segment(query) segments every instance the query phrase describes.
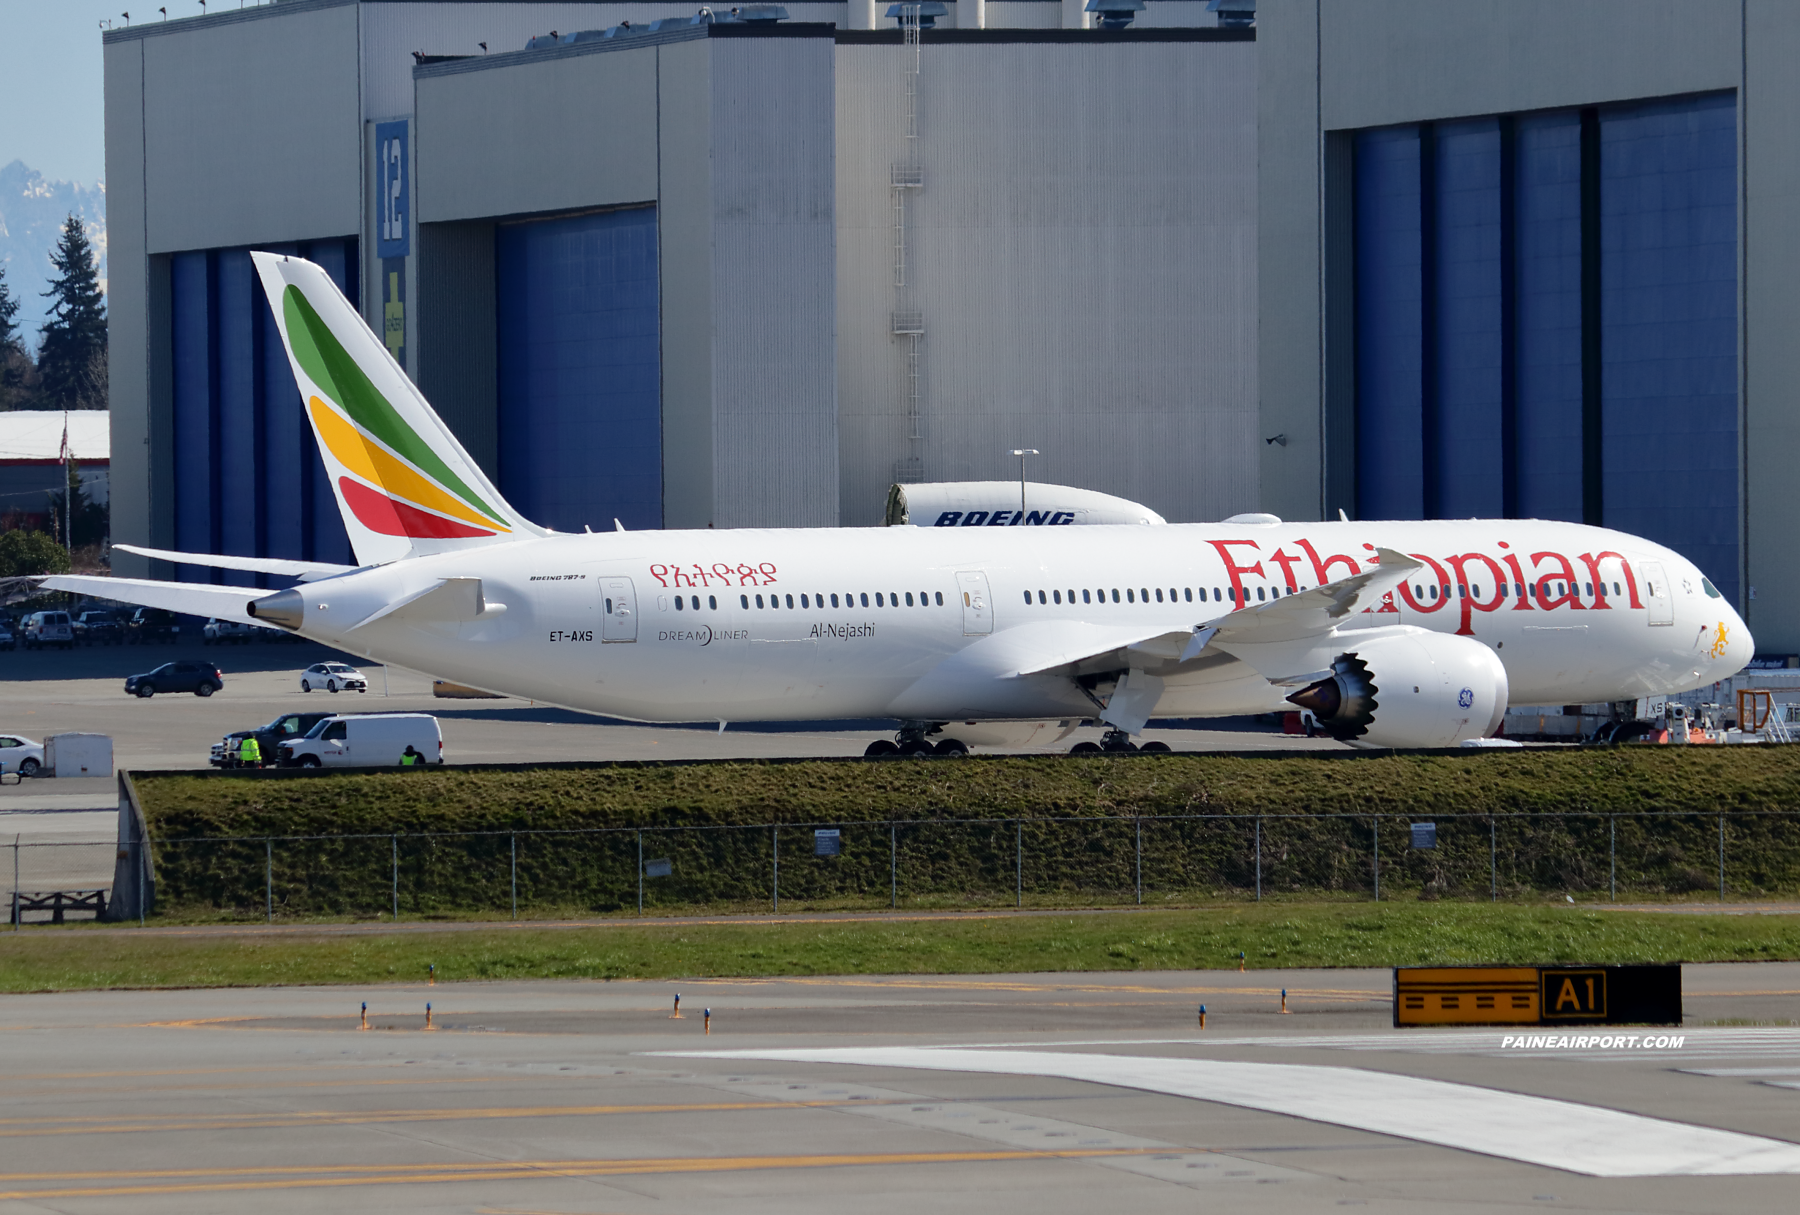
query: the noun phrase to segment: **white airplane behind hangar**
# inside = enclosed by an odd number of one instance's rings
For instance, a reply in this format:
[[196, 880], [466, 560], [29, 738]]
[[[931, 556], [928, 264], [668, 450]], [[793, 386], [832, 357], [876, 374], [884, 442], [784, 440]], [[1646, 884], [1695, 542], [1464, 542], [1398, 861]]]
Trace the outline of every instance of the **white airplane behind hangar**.
[[474, 687], [609, 716], [659, 722], [896, 718], [896, 741], [871, 748], [921, 753], [996, 723], [1094, 720], [1110, 727], [1104, 747], [1125, 750], [1151, 717], [1210, 717], [1306, 707], [1335, 738], [1380, 747], [1443, 747], [1494, 733], [1509, 703], [1610, 701], [1682, 692], [1736, 673], [1754, 652], [1748, 628], [1694, 565], [1669, 548], [1617, 531], [1560, 522], [1501, 520], [1285, 524], [1267, 515], [1203, 524], [553, 533], [520, 516], [500, 495], [320, 268], [302, 259], [253, 254], [360, 565], [353, 567], [128, 548], [164, 560], [298, 577], [302, 584], [283, 591], [69, 575], [46, 578], [44, 586], [201, 615], [275, 625], [321, 642]]

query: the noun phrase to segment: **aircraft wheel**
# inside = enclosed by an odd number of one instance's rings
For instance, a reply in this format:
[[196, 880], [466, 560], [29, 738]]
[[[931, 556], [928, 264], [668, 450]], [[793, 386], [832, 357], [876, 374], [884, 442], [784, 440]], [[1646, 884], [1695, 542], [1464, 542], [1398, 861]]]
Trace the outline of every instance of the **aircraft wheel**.
[[969, 747], [959, 739], [944, 739], [937, 743], [934, 749], [935, 754], [942, 757], [959, 758], [968, 755]]
[[864, 753], [866, 758], [880, 758], [898, 754], [899, 749], [892, 741], [885, 739], [878, 739], [868, 745]]
[[1141, 745], [1138, 749], [1144, 753], [1171, 753], [1172, 749], [1165, 743], [1158, 741], [1150, 741]]
[[1070, 755], [1092, 755], [1101, 753], [1102, 749], [1097, 743], [1090, 741], [1083, 741], [1074, 745], [1070, 751]]

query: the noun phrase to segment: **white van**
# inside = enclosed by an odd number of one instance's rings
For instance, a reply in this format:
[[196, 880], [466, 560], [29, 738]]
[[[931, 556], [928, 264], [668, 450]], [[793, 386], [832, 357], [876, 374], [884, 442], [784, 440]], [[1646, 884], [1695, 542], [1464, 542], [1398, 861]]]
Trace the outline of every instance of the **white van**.
[[443, 747], [437, 720], [429, 714], [407, 713], [335, 715], [319, 721], [305, 736], [280, 743], [278, 762], [282, 767], [400, 767], [407, 748], [412, 747], [422, 765], [437, 765], [443, 763]]
[[23, 639], [27, 649], [38, 649], [51, 644], [68, 650], [74, 645], [70, 614], [62, 611], [41, 611], [29, 615], [24, 619]]

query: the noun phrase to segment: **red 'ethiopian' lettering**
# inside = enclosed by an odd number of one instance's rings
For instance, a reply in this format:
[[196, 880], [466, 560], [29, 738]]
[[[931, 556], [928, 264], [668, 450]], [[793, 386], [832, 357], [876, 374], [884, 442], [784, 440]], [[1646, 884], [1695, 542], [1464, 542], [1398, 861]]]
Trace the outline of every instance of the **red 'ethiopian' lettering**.
[[[1503, 555], [1503, 560], [1512, 573], [1512, 579], [1515, 585], [1514, 606], [1513, 610], [1532, 610], [1531, 598], [1526, 592], [1526, 581], [1516, 554], [1508, 553]], [[1501, 548], [1510, 548], [1508, 542], [1502, 541], [1498, 543]]]
[[[1531, 554], [1535, 574], [1542, 559], [1551, 558], [1557, 563], [1559, 570], [1538, 577], [1534, 584], [1539, 605], [1546, 611], [1566, 603], [1573, 610], [1586, 610], [1580, 600], [1572, 566], [1567, 557], [1561, 554], [1547, 551]], [[1546, 588], [1551, 582], [1567, 582], [1568, 592], [1553, 597]]]
[[1596, 586], [1597, 596], [1595, 607], [1601, 609], [1607, 608], [1604, 577], [1600, 567], [1601, 562], [1609, 558], [1618, 560], [1623, 568], [1624, 584], [1628, 591], [1630, 605], [1634, 610], [1643, 608], [1634, 574], [1628, 560], [1622, 554], [1612, 551], [1604, 551], [1596, 554], [1580, 553], [1579, 558], [1588, 568]]
[[[1491, 612], [1498, 609], [1504, 600], [1505, 572], [1492, 558], [1480, 553], [1468, 553], [1448, 558], [1448, 562], [1455, 569], [1459, 590], [1460, 620], [1457, 635], [1474, 635], [1470, 624], [1472, 611]], [[1492, 600], [1484, 602], [1475, 597], [1480, 585], [1467, 578], [1466, 567], [1469, 562], [1482, 562], [1491, 571], [1496, 581]]]
[[1441, 597], [1434, 599], [1428, 597], [1422, 601], [1415, 596], [1413, 585], [1410, 581], [1404, 582], [1398, 588], [1402, 597], [1410, 608], [1423, 613], [1435, 612], [1447, 605], [1449, 592], [1449, 578], [1443, 566], [1433, 558], [1421, 553], [1414, 553], [1410, 556], [1429, 565], [1434, 572]]
[[1209, 540], [1222, 559], [1233, 590], [1234, 601], [1241, 605], [1245, 600], [1240, 574], [1254, 574], [1260, 577], [1265, 575], [1261, 561], [1252, 566], [1238, 566], [1228, 546], [1237, 545], [1246, 545], [1258, 550], [1257, 542], [1247, 539]]
[[1299, 539], [1294, 543], [1305, 552], [1312, 565], [1318, 585], [1324, 585], [1332, 580], [1329, 572], [1334, 565], [1342, 564], [1346, 569], [1348, 576], [1353, 576], [1361, 572], [1358, 562], [1353, 558], [1344, 554], [1334, 554], [1321, 559], [1312, 544], [1307, 539]]

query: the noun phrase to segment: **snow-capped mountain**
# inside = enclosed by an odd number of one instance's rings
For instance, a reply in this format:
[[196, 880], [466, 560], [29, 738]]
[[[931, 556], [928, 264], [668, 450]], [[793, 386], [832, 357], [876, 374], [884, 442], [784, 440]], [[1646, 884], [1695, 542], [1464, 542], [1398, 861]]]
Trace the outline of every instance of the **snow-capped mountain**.
[[46, 318], [49, 301], [42, 296], [54, 271], [49, 259], [65, 219], [71, 212], [81, 218], [99, 258], [99, 278], [104, 290], [107, 277], [107, 243], [104, 182], [89, 186], [45, 179], [42, 174], [15, 160], [0, 168], [0, 263], [5, 263], [7, 284], [21, 304], [16, 321], [28, 345], [35, 347], [38, 330]]

